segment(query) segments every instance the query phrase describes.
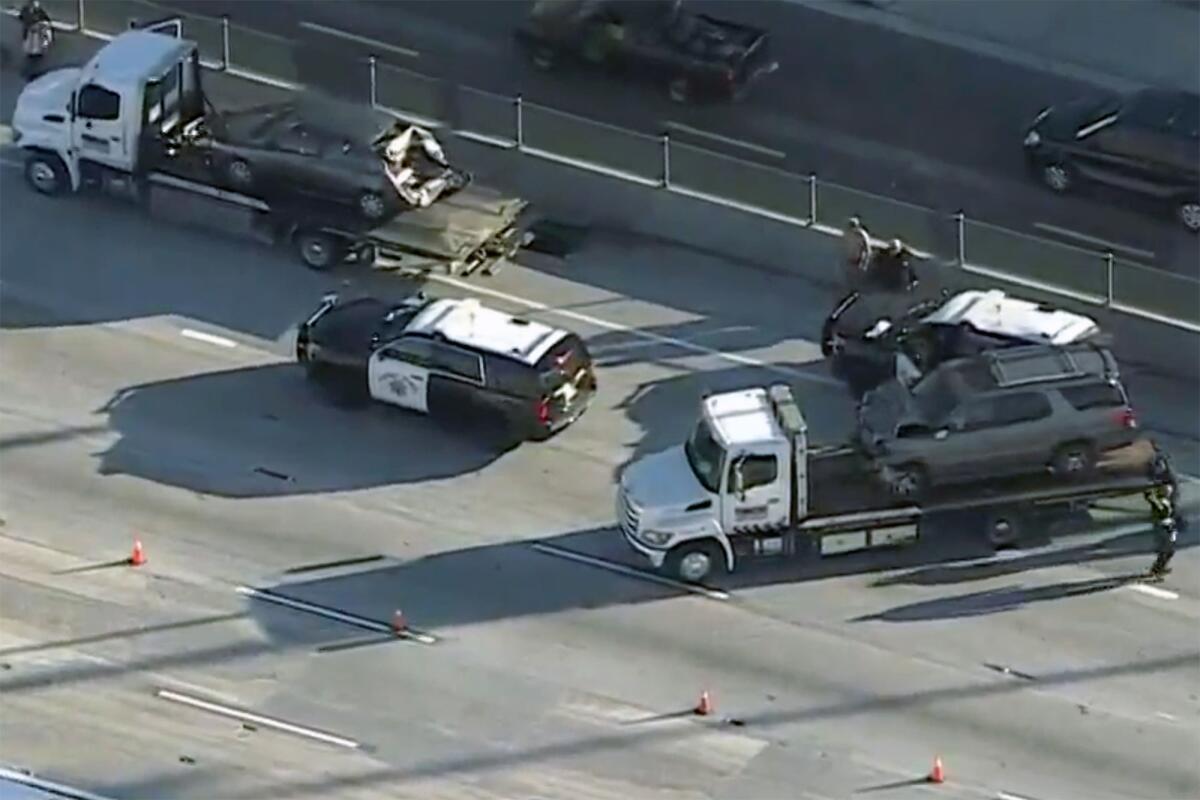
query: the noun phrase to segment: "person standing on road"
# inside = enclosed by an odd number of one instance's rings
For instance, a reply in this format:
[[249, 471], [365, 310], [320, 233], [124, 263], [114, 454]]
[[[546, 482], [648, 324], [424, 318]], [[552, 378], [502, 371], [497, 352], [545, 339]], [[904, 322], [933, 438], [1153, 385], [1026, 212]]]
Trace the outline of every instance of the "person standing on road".
[[872, 285], [881, 290], [893, 292], [904, 292], [912, 288], [917, 282], [911, 261], [912, 251], [908, 249], [900, 239], [892, 239], [883, 251], [872, 259], [868, 276]]
[[52, 36], [51, 18], [41, 5], [40, 0], [28, 0], [19, 12], [18, 18], [21, 25], [23, 49], [26, 59], [23, 69], [24, 77], [31, 78], [36, 75], [38, 67], [50, 44]]
[[1165, 454], [1158, 453], [1151, 465], [1151, 477], [1156, 481], [1156, 485], [1145, 493], [1145, 497], [1150, 507], [1154, 527], [1156, 558], [1146, 576], [1153, 580], [1161, 580], [1171, 571], [1169, 563], [1174, 555], [1178, 529], [1175, 504], [1177, 500], [1178, 484]]
[[872, 258], [871, 237], [858, 216], [851, 216], [843, 232], [843, 276], [846, 286], [851, 290], [859, 289], [865, 282]]

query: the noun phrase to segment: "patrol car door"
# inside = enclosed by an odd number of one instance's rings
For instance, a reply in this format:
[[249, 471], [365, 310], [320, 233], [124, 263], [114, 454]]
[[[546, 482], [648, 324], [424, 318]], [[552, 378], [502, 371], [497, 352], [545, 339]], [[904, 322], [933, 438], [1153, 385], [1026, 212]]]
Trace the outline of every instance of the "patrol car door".
[[376, 400], [423, 413], [428, 413], [428, 394], [432, 341], [415, 337], [398, 339], [379, 349], [371, 355], [368, 364], [368, 378], [370, 395]]
[[777, 456], [749, 454], [737, 457], [731, 461], [726, 478], [727, 488], [726, 501], [723, 505], [723, 529], [732, 532], [745, 532], [774, 529], [785, 525], [787, 521], [788, 505], [785, 501], [785, 489]]

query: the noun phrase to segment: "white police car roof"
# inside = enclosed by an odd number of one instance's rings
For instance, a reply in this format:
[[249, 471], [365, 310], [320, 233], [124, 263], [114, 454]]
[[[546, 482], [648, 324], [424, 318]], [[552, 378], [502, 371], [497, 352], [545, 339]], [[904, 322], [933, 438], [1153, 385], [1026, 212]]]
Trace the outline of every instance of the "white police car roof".
[[1043, 307], [1034, 302], [1009, 296], [1001, 290], [971, 291], [960, 292], [922, 320], [927, 323], [951, 325], [967, 324], [981, 332], [1021, 339], [1033, 343], [1064, 345], [1079, 341], [1100, 331], [1097, 323], [1089, 317], [1060, 309]]
[[482, 306], [475, 298], [462, 299], [440, 299], [429, 304], [406, 327], [406, 331], [442, 336], [449, 341], [480, 350], [507, 356], [530, 365], [535, 365], [547, 352], [567, 335], [566, 331], [553, 328], [538, 322], [516, 318], [506, 313]]

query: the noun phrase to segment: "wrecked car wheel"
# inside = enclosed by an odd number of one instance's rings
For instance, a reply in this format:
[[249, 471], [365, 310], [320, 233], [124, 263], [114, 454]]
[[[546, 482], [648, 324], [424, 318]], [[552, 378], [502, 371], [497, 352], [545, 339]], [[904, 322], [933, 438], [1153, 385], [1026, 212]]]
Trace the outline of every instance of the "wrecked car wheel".
[[691, 90], [690, 83], [687, 78], [680, 77], [672, 80], [668, 86], [668, 93], [672, 101], [679, 103], [687, 103], [691, 98]]
[[343, 245], [335, 236], [319, 232], [301, 232], [294, 238], [297, 252], [304, 264], [311, 269], [318, 271], [325, 271], [336, 265], [341, 261], [343, 254]]
[[239, 189], [247, 189], [254, 185], [254, 176], [253, 171], [249, 163], [241, 159], [234, 159], [227, 164], [224, 171], [227, 179], [233, 186]]
[[385, 217], [387, 213], [387, 206], [386, 202], [382, 196], [376, 192], [368, 191], [360, 194], [358, 200], [358, 206], [361, 213], [367, 220], [378, 221]]

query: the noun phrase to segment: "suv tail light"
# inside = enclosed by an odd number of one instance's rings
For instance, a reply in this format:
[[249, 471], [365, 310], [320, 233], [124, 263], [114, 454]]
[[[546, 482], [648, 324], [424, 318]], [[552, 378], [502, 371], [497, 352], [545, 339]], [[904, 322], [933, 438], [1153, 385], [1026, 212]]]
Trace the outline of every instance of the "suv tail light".
[[1136, 416], [1131, 408], [1126, 407], [1119, 410], [1116, 414], [1116, 421], [1120, 427], [1130, 429], [1134, 429], [1138, 427]]
[[536, 409], [537, 420], [541, 424], [549, 424], [551, 417], [551, 401], [549, 397], [543, 397], [539, 402]]

